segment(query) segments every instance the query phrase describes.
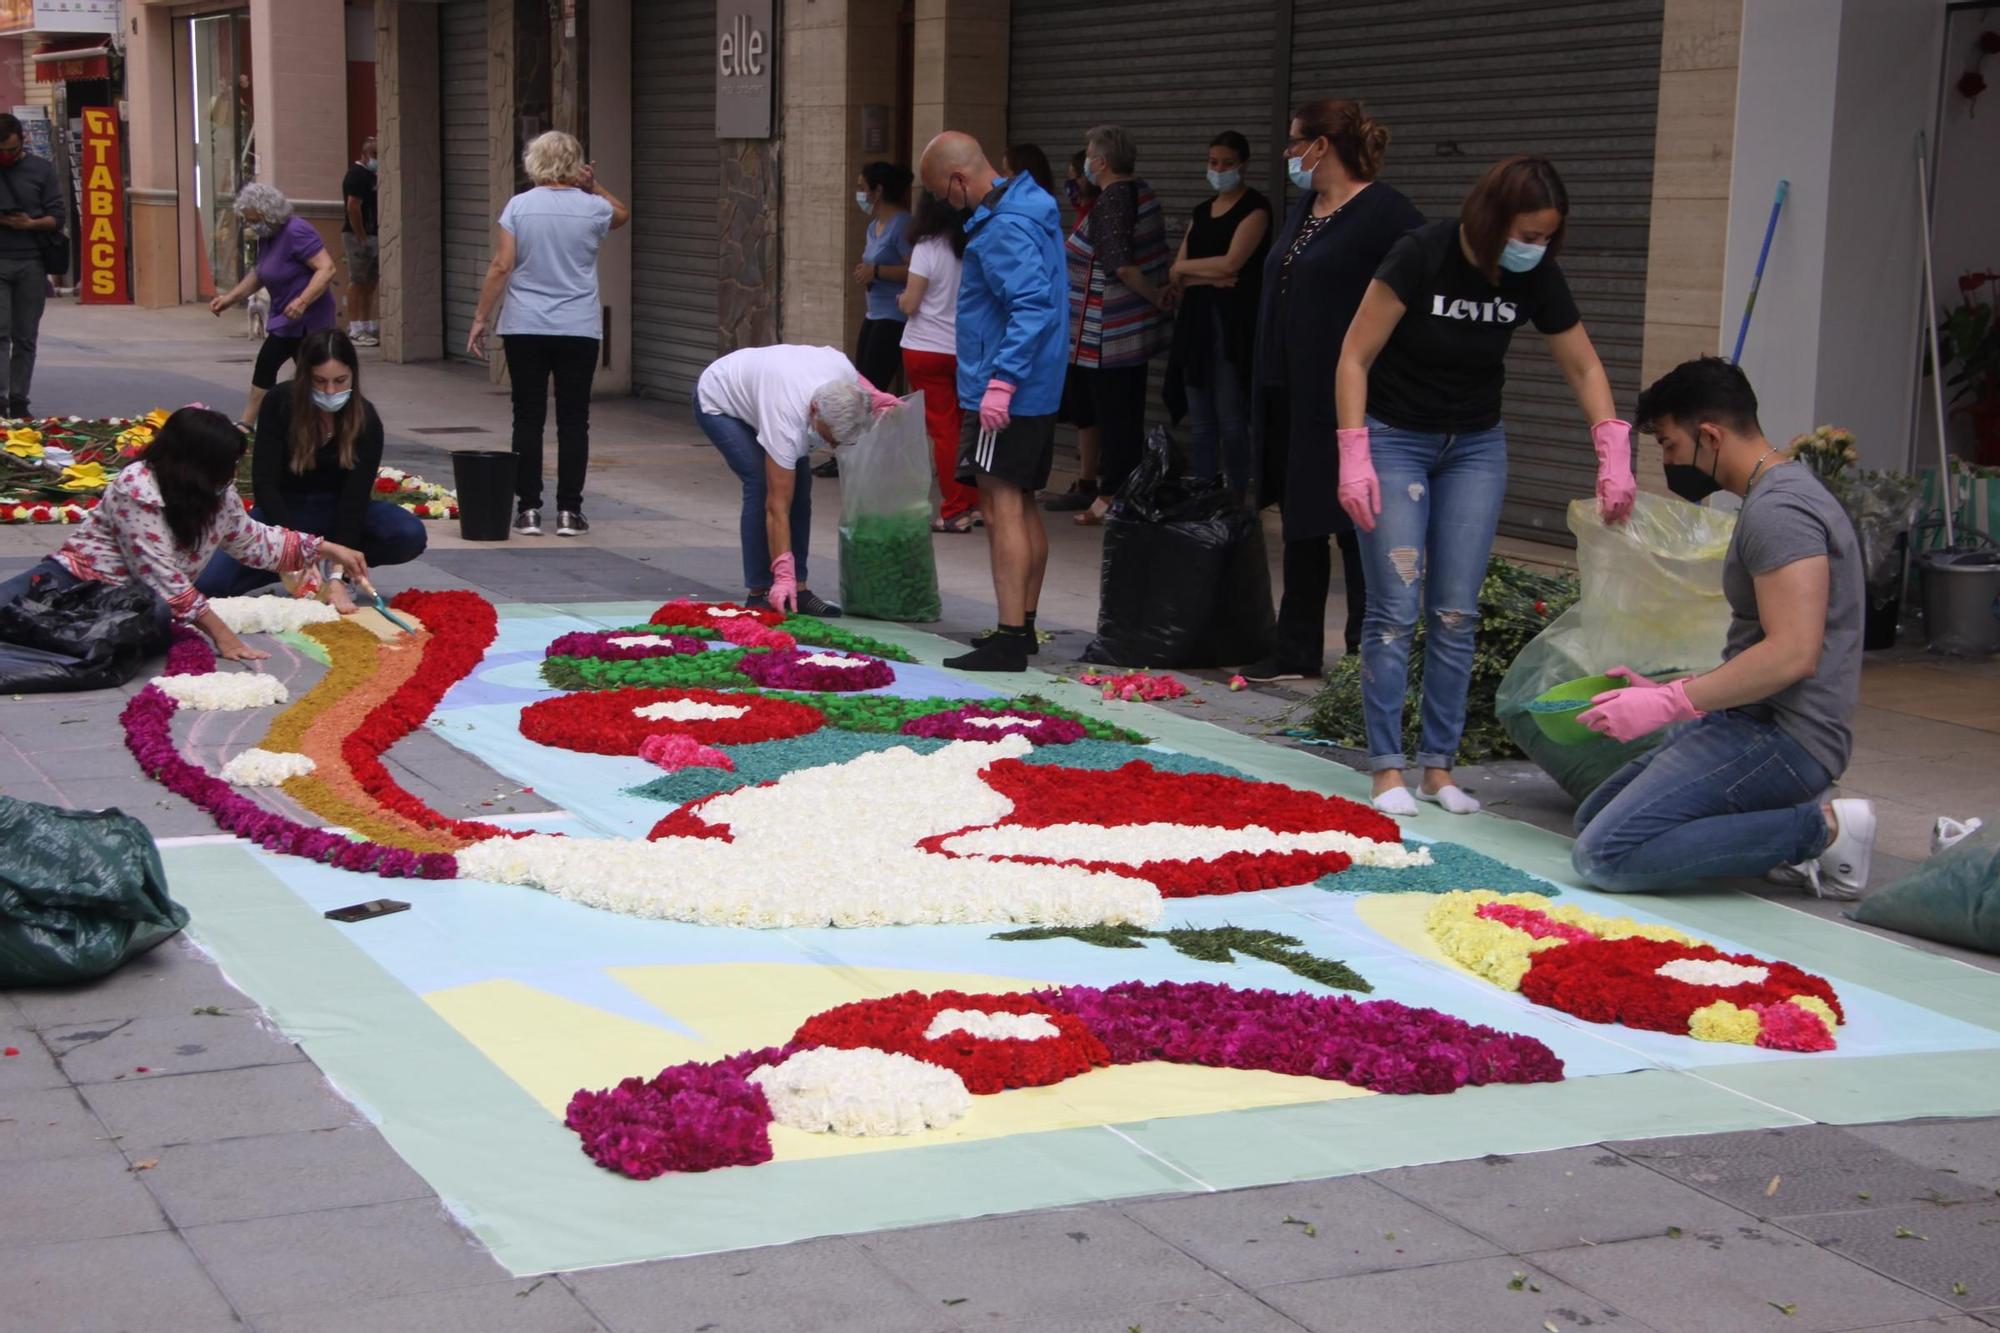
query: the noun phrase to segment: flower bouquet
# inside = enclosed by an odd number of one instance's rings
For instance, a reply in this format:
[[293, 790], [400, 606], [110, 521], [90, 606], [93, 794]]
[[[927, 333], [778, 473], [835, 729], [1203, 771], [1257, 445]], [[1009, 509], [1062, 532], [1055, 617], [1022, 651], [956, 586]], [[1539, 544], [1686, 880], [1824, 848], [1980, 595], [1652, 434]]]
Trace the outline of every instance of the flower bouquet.
[[1842, 427], [1822, 426], [1794, 438], [1788, 445], [1789, 456], [1812, 470], [1848, 513], [1859, 541], [1868, 592], [1867, 612], [1871, 624], [1864, 637], [1869, 649], [1893, 645], [1909, 533], [1924, 503], [1922, 479], [1901, 472], [1867, 470], [1858, 466], [1859, 454], [1854, 435]]

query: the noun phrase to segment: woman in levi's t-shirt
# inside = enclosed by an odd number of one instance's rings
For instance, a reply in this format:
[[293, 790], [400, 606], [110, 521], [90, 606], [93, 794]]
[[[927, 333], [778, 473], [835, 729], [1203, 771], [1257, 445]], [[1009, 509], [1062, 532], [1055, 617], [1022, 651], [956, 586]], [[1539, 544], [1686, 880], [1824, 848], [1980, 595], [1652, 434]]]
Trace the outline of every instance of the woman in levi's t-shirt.
[[[1554, 166], [1544, 158], [1517, 155], [1488, 168], [1466, 197], [1458, 218], [1428, 223], [1404, 235], [1381, 262], [1345, 335], [1336, 373], [1340, 504], [1359, 530], [1368, 594], [1361, 649], [1364, 719], [1377, 808], [1392, 815], [1415, 815], [1417, 797], [1463, 815], [1481, 807], [1451, 779], [1464, 726], [1483, 582], [1506, 489], [1507, 451], [1501, 412], [1505, 357], [1515, 329], [1530, 322], [1541, 332], [1585, 415], [1599, 463], [1596, 493], [1605, 522], [1622, 522], [1635, 499], [1627, 422], [1617, 419], [1611, 387], [1556, 259], [1566, 233], [1568, 194]], [[1403, 712], [1409, 658], [1420, 611], [1428, 614], [1418, 761], [1424, 771], [1415, 799], [1406, 787]]]
[[932, 443], [941, 504], [933, 531], [965, 534], [973, 529], [978, 497], [976, 489], [955, 479], [962, 416], [956, 386], [956, 310], [967, 214], [926, 191], [916, 200], [908, 281], [897, 303], [907, 318], [902, 337], [903, 364], [911, 388], [924, 394], [926, 429]]

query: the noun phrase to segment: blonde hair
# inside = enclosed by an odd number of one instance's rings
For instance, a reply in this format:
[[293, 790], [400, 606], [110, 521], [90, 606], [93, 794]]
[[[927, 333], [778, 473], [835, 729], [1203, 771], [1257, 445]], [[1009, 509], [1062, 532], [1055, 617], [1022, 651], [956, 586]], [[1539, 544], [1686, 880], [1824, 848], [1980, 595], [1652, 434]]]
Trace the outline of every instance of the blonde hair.
[[523, 154], [523, 165], [526, 173], [536, 185], [572, 185], [581, 174], [584, 163], [581, 145], [573, 135], [559, 130], [550, 130], [530, 141]]

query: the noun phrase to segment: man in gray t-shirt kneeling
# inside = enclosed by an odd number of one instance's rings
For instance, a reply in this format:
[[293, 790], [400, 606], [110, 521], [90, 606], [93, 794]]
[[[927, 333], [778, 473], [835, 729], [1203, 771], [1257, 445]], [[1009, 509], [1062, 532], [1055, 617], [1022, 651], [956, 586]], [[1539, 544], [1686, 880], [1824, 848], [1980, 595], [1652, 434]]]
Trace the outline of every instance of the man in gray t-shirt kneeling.
[[1865, 583], [1856, 537], [1845, 511], [1813, 475], [1765, 438], [1757, 419], [1757, 398], [1740, 368], [1711, 356], [1681, 364], [1640, 395], [1635, 425], [1660, 439], [1668, 465], [1694, 469], [1744, 500], [1725, 560], [1723, 583], [1732, 614], [1721, 666], [1662, 686], [1619, 666], [1608, 673], [1629, 680], [1629, 687], [1599, 695], [1579, 720], [1597, 732], [1625, 742], [1671, 725], [1688, 723], [1658, 747], [1613, 775], [1586, 800], [1576, 816], [1575, 870], [1592, 887], [1615, 892], [1657, 890], [1718, 876], [1761, 876], [1780, 868], [1824, 897], [1855, 898], [1866, 888], [1876, 824], [1872, 804], [1858, 800], [1820, 800], [1848, 765], [1860, 680]]

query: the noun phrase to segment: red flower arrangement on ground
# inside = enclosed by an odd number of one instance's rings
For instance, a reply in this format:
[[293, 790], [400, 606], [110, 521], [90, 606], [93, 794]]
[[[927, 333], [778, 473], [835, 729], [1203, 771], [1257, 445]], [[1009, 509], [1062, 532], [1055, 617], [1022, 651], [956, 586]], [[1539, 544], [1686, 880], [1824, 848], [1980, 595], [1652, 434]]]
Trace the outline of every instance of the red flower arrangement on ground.
[[649, 619], [651, 624], [665, 626], [699, 626], [717, 629], [731, 620], [752, 619], [765, 627], [775, 628], [786, 619], [784, 613], [770, 609], [751, 609], [732, 602], [696, 602], [676, 599], [658, 608]]
[[1021, 735], [1037, 746], [1067, 744], [1083, 739], [1088, 733], [1081, 724], [1045, 713], [1024, 709], [994, 709], [974, 704], [912, 719], [901, 725], [901, 734], [936, 739], [992, 742], [1008, 735]]
[[795, 648], [787, 651], [751, 652], [739, 660], [739, 669], [761, 688], [817, 692], [852, 692], [879, 688], [894, 682], [894, 670], [882, 659], [829, 650], [803, 650]]
[[[1052, 1084], [1112, 1061], [1106, 1047], [1079, 1019], [1030, 994], [970, 994], [954, 991], [912, 992], [840, 1006], [811, 1018], [794, 1034], [793, 1044], [803, 1047], [830, 1046], [846, 1049], [870, 1048], [903, 1054], [956, 1072], [974, 1095]], [[1056, 1029], [1056, 1034], [1037, 1037], [992, 1037], [959, 1028], [932, 1039], [925, 1034], [946, 1010], [1039, 1017]]]
[[[636, 1179], [770, 1160], [770, 1105], [750, 1075], [816, 1046], [889, 1051], [955, 1071], [975, 1095], [1054, 1083], [1103, 1065], [1159, 1061], [1317, 1077], [1387, 1094], [1440, 1094], [1471, 1085], [1560, 1081], [1563, 1063], [1541, 1041], [1392, 1002], [1238, 989], [1221, 984], [1127, 982], [1103, 989], [1083, 986], [1010, 995], [912, 992], [840, 1006], [809, 1019], [786, 1046], [749, 1051], [723, 1060], [670, 1067], [651, 1079], [628, 1078], [613, 1088], [575, 1093], [565, 1118], [593, 1162]], [[1036, 1036], [976, 1036], [978, 1030], [1035, 1030]], [[934, 1024], [952, 1029], [936, 1039], [927, 1035]]]
[[745, 744], [794, 737], [818, 730], [826, 722], [823, 714], [808, 705], [758, 695], [701, 689], [623, 689], [562, 695], [534, 703], [521, 711], [521, 734], [538, 743], [585, 753], [637, 756], [648, 736], [677, 733], [709, 746]]
[[[707, 651], [705, 643], [700, 639], [670, 634], [626, 630], [622, 631], [588, 631], [567, 633], [554, 640], [545, 651], [545, 658], [564, 657], [589, 658], [603, 660], [635, 660], [652, 657], [693, 654]], [[648, 639], [650, 642], [630, 642], [636, 639]]]

